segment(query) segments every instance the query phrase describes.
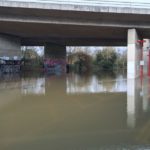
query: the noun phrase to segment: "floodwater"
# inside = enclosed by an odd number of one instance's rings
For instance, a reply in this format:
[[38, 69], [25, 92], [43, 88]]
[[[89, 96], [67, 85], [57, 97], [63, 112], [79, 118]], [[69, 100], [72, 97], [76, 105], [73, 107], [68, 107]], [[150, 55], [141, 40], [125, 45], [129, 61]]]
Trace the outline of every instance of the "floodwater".
[[122, 73], [107, 73], [99, 76], [93, 75], [84, 75], [70, 74], [62, 76], [51, 75], [47, 76], [43, 75], [35, 75], [31, 76], [25, 75], [9, 75], [1, 76], [0, 81], [0, 150], [150, 150], [150, 80], [146, 76], [144, 79], [128, 80], [126, 79], [126, 75]]

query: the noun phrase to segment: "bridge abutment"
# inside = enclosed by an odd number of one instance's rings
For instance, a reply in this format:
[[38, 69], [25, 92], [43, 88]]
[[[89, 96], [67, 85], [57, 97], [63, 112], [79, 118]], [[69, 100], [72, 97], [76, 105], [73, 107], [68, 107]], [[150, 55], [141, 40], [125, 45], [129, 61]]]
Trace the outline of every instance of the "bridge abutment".
[[127, 76], [128, 80], [130, 78], [135, 78], [140, 76], [140, 63], [141, 57], [142, 45], [137, 41], [140, 39], [138, 33], [136, 29], [129, 29], [128, 32], [128, 43], [127, 47], [128, 45], [127, 56]]
[[9, 57], [11, 59], [15, 57], [15, 56], [20, 57], [21, 57], [21, 42], [20, 38], [16, 37], [17, 36], [12, 36], [0, 34], [0, 57]]
[[45, 58], [44, 63], [46, 71], [58, 72], [65, 73], [66, 71], [66, 46], [62, 45], [52, 44], [49, 43], [45, 45]]

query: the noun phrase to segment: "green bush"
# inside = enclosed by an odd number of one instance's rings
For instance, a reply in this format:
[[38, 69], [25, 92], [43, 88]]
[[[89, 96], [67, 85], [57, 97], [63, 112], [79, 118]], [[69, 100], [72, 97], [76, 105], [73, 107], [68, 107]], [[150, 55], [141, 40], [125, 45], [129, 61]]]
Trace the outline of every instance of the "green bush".
[[104, 48], [103, 50], [98, 52], [96, 55], [96, 57], [94, 61], [94, 69], [95, 71], [106, 70], [112, 70], [114, 68], [116, 60], [117, 60], [117, 54], [113, 48]]
[[91, 70], [92, 66], [91, 68], [92, 64], [92, 57], [89, 55], [83, 52], [78, 52], [71, 55], [72, 59], [76, 59], [75, 60], [72, 66], [73, 66], [74, 71], [79, 73], [83, 73]]

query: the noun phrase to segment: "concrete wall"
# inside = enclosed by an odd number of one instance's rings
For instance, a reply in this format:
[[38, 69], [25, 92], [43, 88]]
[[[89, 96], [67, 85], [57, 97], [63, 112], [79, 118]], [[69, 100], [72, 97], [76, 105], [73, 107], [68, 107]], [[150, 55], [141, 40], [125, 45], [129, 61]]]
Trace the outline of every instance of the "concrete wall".
[[45, 47], [45, 57], [55, 58], [59, 58], [66, 59], [66, 46], [54, 44], [46, 44]]
[[137, 29], [129, 29], [128, 32], [128, 43], [127, 58], [127, 75], [128, 79], [131, 78], [135, 78], [139, 76], [140, 76], [140, 67], [141, 51], [142, 47], [138, 42], [139, 38], [140, 39], [136, 30]]
[[66, 71], [66, 46], [54, 44], [46, 44], [45, 49], [45, 60], [44, 65], [45, 63], [45, 68], [47, 71], [52, 69], [49, 68], [54, 68], [53, 72], [54, 71], [55, 72], [56, 71], [65, 73]]
[[5, 35], [0, 35], [0, 57], [6, 56], [9, 57], [19, 56], [20, 58], [21, 54], [21, 43], [19, 38], [18, 37]]

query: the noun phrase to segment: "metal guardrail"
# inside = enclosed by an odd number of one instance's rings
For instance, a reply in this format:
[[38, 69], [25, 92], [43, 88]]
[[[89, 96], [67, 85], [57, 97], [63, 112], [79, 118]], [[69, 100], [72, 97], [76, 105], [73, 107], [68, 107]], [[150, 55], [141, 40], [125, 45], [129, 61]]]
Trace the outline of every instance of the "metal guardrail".
[[124, 8], [122, 7], [137, 8], [143, 8], [150, 9], [150, 2], [147, 1], [149, 0], [120, 0], [122, 1], [118, 0], [0, 0], [4, 2], [10, 1], [8, 2], [26, 2], [41, 3], [58, 4], [65, 4], [74, 5], [95, 6], [105, 6], [110, 7], [108, 6], [113, 7], [119, 7]]

